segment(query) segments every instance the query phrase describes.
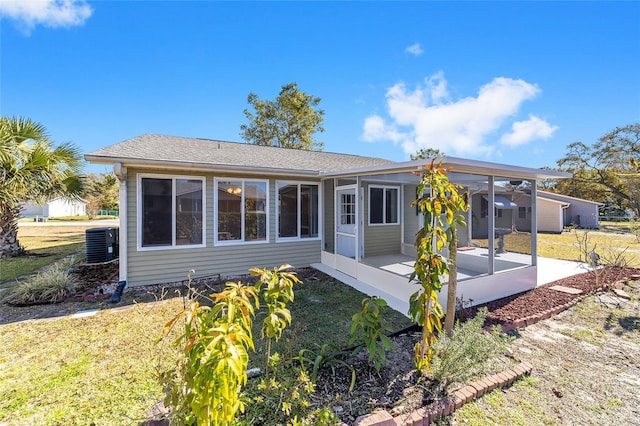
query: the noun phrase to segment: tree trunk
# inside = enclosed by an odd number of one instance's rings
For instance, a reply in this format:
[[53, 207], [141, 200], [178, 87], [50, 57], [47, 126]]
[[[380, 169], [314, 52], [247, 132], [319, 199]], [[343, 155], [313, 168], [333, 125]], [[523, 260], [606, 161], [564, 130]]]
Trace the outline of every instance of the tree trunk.
[[446, 311], [444, 328], [447, 335], [451, 338], [455, 321], [456, 306], [457, 284], [457, 233], [456, 224], [452, 223], [450, 230], [449, 253], [449, 274]]
[[0, 259], [22, 255], [25, 253], [25, 250], [20, 244], [18, 240], [18, 226], [17, 222], [20, 214], [20, 207], [14, 206], [0, 206]]

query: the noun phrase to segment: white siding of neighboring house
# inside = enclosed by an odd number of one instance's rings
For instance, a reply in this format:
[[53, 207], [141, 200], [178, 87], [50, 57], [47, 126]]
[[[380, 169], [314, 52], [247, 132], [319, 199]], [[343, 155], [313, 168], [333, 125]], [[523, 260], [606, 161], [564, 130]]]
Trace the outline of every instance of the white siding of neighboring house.
[[539, 232], [546, 232], [561, 233], [564, 227], [563, 220], [563, 209], [562, 207], [563, 203], [553, 200], [545, 199], [547, 198], [537, 197], [537, 224]]
[[571, 225], [573, 224], [583, 228], [590, 228], [595, 229], [599, 228], [599, 218], [598, 205], [587, 203], [582, 203], [575, 201], [577, 202], [572, 202], [567, 210], [566, 217], [567, 223], [564, 225]]
[[29, 203], [25, 203], [20, 216], [24, 218], [39, 217], [55, 217], [78, 216], [82, 216], [86, 215], [86, 202], [81, 200], [70, 200], [62, 198], [56, 198], [44, 204]]
[[576, 225], [583, 228], [599, 228], [599, 207], [603, 204], [592, 201], [559, 194], [552, 193], [544, 191], [538, 191], [538, 195], [545, 198], [569, 204], [565, 214], [564, 226]]
[[49, 213], [49, 217], [81, 216], [86, 215], [86, 204], [84, 201], [74, 200], [70, 200], [62, 198], [56, 198], [58, 199], [51, 200], [48, 204]]

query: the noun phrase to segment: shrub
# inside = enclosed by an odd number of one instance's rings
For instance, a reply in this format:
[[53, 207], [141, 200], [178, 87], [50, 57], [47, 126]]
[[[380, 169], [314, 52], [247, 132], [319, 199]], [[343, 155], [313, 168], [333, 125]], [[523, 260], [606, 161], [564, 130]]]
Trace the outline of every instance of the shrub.
[[489, 333], [485, 332], [482, 327], [488, 315], [488, 311], [486, 307], [479, 310], [474, 318], [461, 324], [457, 321], [451, 337], [443, 336], [433, 345], [434, 355], [432, 359], [431, 372], [433, 376], [439, 383], [442, 390], [451, 384], [457, 382], [463, 382], [476, 375], [489, 372], [492, 366], [488, 361], [505, 351], [509, 341], [508, 336], [502, 332], [498, 326]]
[[80, 285], [71, 272], [72, 268], [77, 261], [75, 256], [70, 256], [55, 263], [49, 268], [42, 272], [31, 276], [20, 282], [13, 288], [5, 299], [7, 303], [19, 305], [29, 304], [52, 303], [59, 302], [76, 293]]

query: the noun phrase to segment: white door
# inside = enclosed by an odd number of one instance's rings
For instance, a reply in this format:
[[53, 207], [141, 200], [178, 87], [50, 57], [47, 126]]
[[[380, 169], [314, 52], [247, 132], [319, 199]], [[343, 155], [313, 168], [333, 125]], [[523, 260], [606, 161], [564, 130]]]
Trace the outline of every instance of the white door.
[[357, 215], [357, 207], [356, 186], [337, 187], [336, 194], [337, 199], [336, 206], [336, 253], [343, 256], [354, 259], [356, 258]]

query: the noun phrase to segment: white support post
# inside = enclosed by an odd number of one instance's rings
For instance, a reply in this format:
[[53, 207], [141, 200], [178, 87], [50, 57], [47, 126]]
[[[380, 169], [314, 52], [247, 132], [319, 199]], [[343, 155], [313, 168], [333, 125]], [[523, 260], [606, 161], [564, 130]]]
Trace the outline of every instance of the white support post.
[[494, 177], [489, 175], [488, 180], [488, 229], [488, 271], [489, 275], [493, 275], [495, 272], [495, 205], [495, 198]]
[[537, 231], [538, 233], [537, 224], [537, 194], [536, 181], [532, 179], [531, 184], [531, 255], [532, 257], [531, 261], [533, 266], [537, 266]]

